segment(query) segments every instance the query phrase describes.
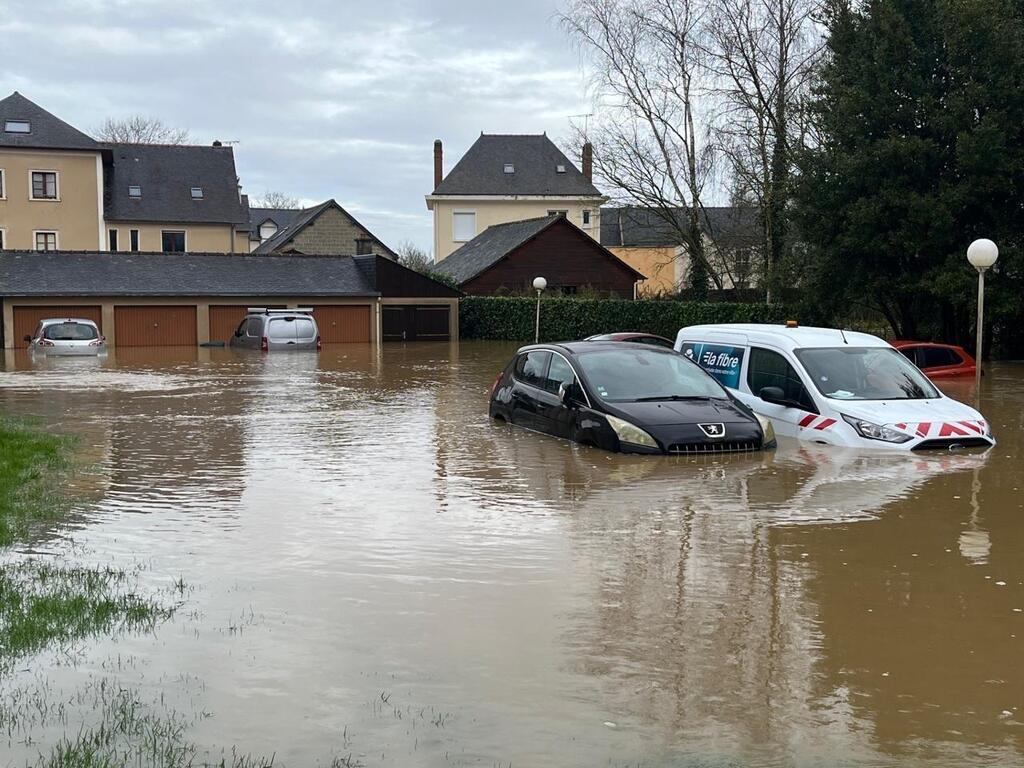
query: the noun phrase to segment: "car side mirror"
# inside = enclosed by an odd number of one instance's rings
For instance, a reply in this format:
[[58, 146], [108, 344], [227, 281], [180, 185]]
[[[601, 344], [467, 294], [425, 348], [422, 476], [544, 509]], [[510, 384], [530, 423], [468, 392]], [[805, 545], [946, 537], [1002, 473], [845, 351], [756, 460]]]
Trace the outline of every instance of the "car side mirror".
[[243, 336], [243, 331], [240, 329], [236, 329], [234, 333], [234, 337], [239, 338]]
[[26, 335], [23, 337], [23, 341], [27, 343], [31, 343], [32, 341], [32, 336], [30, 335]]
[[760, 399], [766, 402], [788, 407], [793, 405], [785, 396], [785, 392], [779, 387], [769, 386], [760, 389], [759, 394]]
[[576, 382], [567, 383], [560, 384], [559, 391], [559, 397], [561, 401], [565, 406], [570, 407], [582, 403], [584, 399], [581, 386]]

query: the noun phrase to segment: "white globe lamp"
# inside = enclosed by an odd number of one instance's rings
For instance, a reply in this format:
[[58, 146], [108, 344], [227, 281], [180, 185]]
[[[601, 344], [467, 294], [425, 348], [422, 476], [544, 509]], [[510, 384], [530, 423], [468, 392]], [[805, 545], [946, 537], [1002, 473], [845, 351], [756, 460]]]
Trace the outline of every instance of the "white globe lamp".
[[984, 281], [985, 271], [993, 266], [998, 258], [998, 247], [991, 239], [981, 238], [972, 242], [967, 249], [967, 258], [970, 264], [975, 267], [978, 272], [978, 293], [976, 327], [976, 386], [975, 395], [980, 407], [980, 390], [982, 370], [983, 335], [984, 297]]

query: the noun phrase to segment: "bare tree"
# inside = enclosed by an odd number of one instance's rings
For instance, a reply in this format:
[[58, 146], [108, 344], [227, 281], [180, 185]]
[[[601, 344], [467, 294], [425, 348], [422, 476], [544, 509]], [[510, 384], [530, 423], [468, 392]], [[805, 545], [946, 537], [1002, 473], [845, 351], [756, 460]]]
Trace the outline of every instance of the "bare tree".
[[813, 70], [822, 49], [822, 37], [815, 26], [816, 0], [716, 0], [707, 18], [708, 64], [715, 77], [716, 92], [720, 95], [720, 113], [713, 124], [719, 150], [727, 160], [736, 184], [751, 194], [760, 212], [764, 243], [763, 278], [770, 302], [772, 289], [778, 282], [777, 268], [783, 263], [787, 247], [787, 221], [794, 156], [803, 139], [804, 116], [802, 106], [807, 95]]
[[408, 240], [406, 240], [398, 245], [396, 252], [398, 256], [398, 262], [408, 268], [420, 273], [430, 273], [434, 265], [432, 260], [429, 255], [425, 250]]
[[619, 201], [640, 205], [658, 214], [690, 258], [689, 284], [699, 293], [707, 290], [709, 278], [720, 290], [723, 281], [707, 260], [702, 222], [702, 197], [713, 172], [713, 149], [698, 129], [698, 108], [706, 90], [705, 62], [707, 47], [700, 38], [705, 29], [704, 6], [696, 0], [570, 0], [559, 20], [594, 65], [594, 85], [601, 104], [600, 114], [588, 133], [595, 146], [595, 167], [599, 175], [615, 188]]
[[97, 133], [100, 140], [113, 143], [142, 144], [160, 144], [179, 145], [186, 144], [190, 138], [187, 130], [173, 128], [164, 124], [160, 119], [136, 115], [121, 119], [107, 118]]
[[252, 203], [253, 207], [275, 209], [286, 209], [293, 210], [301, 208], [301, 204], [298, 198], [278, 191], [267, 191], [255, 198]]

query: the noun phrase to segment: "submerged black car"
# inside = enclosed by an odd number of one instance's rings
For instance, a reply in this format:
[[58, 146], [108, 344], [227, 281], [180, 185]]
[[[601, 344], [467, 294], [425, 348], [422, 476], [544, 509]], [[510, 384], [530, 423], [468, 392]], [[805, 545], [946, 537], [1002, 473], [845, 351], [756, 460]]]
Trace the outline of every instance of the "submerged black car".
[[493, 384], [489, 410], [490, 416], [519, 426], [612, 451], [652, 454], [682, 454], [753, 451], [774, 446], [776, 437], [769, 421], [762, 421], [698, 365], [675, 351], [626, 342], [585, 341], [534, 345], [522, 347]]

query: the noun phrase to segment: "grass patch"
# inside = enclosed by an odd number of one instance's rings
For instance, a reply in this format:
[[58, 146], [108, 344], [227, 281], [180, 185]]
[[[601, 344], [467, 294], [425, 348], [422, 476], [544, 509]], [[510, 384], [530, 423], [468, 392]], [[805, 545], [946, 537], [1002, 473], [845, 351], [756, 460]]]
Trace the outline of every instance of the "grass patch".
[[55, 491], [57, 478], [64, 476], [67, 468], [67, 455], [71, 445], [68, 439], [48, 434], [23, 423], [0, 419], [0, 547], [7, 547], [26, 536], [33, 523], [57, 520], [64, 512], [63, 500]]

